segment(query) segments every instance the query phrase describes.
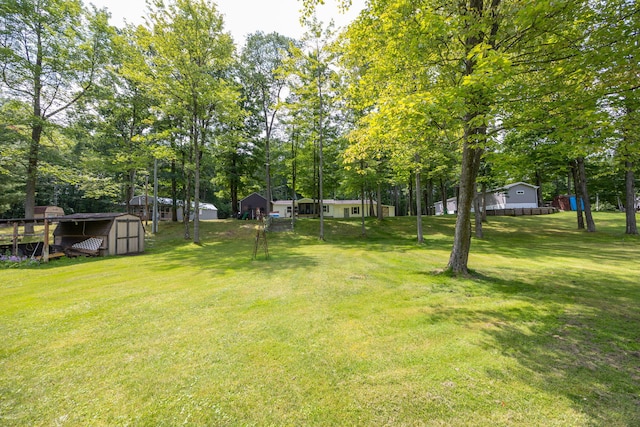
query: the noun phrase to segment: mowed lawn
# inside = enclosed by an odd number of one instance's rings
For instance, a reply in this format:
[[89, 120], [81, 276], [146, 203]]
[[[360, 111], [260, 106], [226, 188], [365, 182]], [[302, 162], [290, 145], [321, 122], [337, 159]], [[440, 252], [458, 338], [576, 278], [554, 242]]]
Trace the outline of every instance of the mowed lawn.
[[299, 220], [295, 232], [268, 233], [269, 260], [262, 249], [252, 261], [256, 223], [245, 221], [204, 222], [201, 226], [202, 246], [184, 241], [180, 224], [162, 224], [158, 236], [148, 236], [146, 253], [137, 256], [56, 260], [37, 267], [0, 269], [0, 426], [511, 426], [640, 426], [640, 238], [625, 235], [624, 214], [597, 213], [597, 234], [576, 230], [574, 213], [543, 216], [490, 218], [483, 240], [474, 239], [469, 264], [474, 271], [470, 278], [453, 278], [439, 272], [446, 266], [451, 248], [455, 217], [425, 218], [425, 245], [415, 244], [415, 218], [393, 218], [380, 222], [367, 220], [367, 237], [362, 239], [359, 220], [326, 220], [326, 242], [318, 241], [318, 220]]

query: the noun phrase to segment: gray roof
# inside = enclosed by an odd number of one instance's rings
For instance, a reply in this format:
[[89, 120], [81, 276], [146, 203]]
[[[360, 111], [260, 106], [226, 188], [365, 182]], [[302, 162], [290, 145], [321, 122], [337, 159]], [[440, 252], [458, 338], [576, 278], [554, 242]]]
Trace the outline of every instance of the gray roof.
[[537, 189], [539, 186], [534, 185], [524, 182], [515, 182], [517, 183], [508, 184], [496, 190], [507, 189], [520, 185], [522, 185]]
[[119, 212], [113, 212], [109, 213], [77, 213], [58, 217], [55, 219], [59, 222], [89, 221], [93, 221], [110, 220], [122, 216], [128, 215], [130, 214]]

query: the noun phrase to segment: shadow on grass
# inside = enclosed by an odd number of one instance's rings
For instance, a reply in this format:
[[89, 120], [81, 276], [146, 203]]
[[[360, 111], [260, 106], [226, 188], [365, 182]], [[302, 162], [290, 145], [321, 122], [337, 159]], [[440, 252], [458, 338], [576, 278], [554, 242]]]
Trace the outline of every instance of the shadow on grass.
[[487, 348], [496, 349], [503, 355], [517, 360], [519, 369], [491, 370], [486, 374], [498, 380], [515, 376], [517, 380], [550, 395], [569, 399], [577, 410], [588, 415], [596, 425], [640, 425], [640, 312], [636, 309], [640, 294], [636, 284], [628, 281], [617, 284], [627, 292], [609, 294], [606, 286], [589, 283], [579, 275], [567, 274], [562, 283], [549, 284], [542, 281], [526, 283], [506, 280], [495, 277], [476, 275], [470, 285], [458, 283], [456, 292], [464, 292], [468, 298], [484, 294], [503, 299], [506, 304], [498, 309], [438, 308], [430, 320], [434, 322], [457, 322], [461, 324], [483, 324], [482, 329], [487, 338], [484, 343]]
[[588, 259], [594, 262], [605, 261], [626, 261], [640, 250], [640, 237], [626, 235], [624, 227], [620, 228], [620, 217], [615, 225], [612, 218], [616, 218], [613, 214], [603, 215], [599, 223], [603, 226], [595, 233], [589, 233], [583, 230], [578, 230], [574, 223], [573, 214], [569, 213], [558, 214], [538, 217], [500, 217], [490, 218], [489, 223], [484, 226], [485, 238], [473, 240], [474, 248], [485, 252], [513, 258], [544, 258], [559, 254], [581, 260]]

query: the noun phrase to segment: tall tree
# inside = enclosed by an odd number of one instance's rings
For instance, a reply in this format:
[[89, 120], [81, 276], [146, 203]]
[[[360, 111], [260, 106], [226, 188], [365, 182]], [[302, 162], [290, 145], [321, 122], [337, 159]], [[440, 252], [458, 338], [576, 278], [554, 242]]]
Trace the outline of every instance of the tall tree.
[[[0, 100], [0, 214], [4, 214], [24, 199], [22, 189], [23, 179], [26, 169], [26, 154], [29, 144], [29, 138], [28, 127], [30, 111], [29, 105], [20, 101]], [[19, 215], [10, 212], [11, 217], [18, 217]]]
[[96, 165], [102, 170], [111, 172], [125, 188], [123, 201], [129, 211], [129, 202], [135, 195], [137, 174], [141, 171], [148, 171], [154, 155], [152, 142], [159, 132], [158, 126], [152, 126], [157, 116], [152, 113], [155, 101], [148, 90], [136, 80], [122, 74], [122, 62], [137, 60], [140, 65], [145, 64], [139, 51], [133, 43], [131, 27], [114, 38], [114, 53], [109, 75], [104, 79], [97, 106], [97, 115], [92, 114], [92, 119], [96, 122], [94, 136], [94, 148], [102, 161], [102, 165]]
[[635, 209], [636, 201], [635, 171], [640, 157], [640, 141], [637, 130], [640, 125], [640, 63], [638, 59], [638, 49], [640, 49], [640, 12], [637, 2], [625, 0], [592, 1], [597, 18], [589, 37], [589, 58], [593, 64], [598, 65], [598, 80], [601, 84], [605, 104], [610, 112], [612, 121], [615, 125], [616, 152], [624, 173], [625, 191], [626, 234], [638, 234]]
[[[63, 115], [92, 89], [110, 50], [111, 30], [107, 23], [107, 16], [104, 11], [86, 10], [80, 0], [5, 0], [0, 5], [0, 88], [11, 98], [23, 100], [31, 105], [30, 136], [26, 174], [25, 197], [25, 217], [33, 217], [37, 190], [41, 140], [49, 122], [65, 120]], [[30, 224], [26, 232], [33, 231]]]
[[268, 205], [266, 210], [271, 211], [273, 198], [272, 191], [272, 142], [275, 128], [278, 124], [278, 113], [281, 106], [283, 93], [287, 82], [286, 75], [282, 72], [281, 68], [285, 60], [290, 54], [290, 50], [294, 41], [288, 37], [275, 33], [265, 34], [261, 32], [257, 32], [248, 36], [246, 43], [241, 56], [241, 77], [243, 81], [246, 96], [250, 99], [248, 104], [254, 113], [262, 133], [265, 162], [265, 192]]
[[621, 137], [619, 153], [624, 163], [625, 183], [625, 203], [626, 225], [626, 234], [634, 235], [638, 233], [636, 218], [636, 202], [635, 169], [640, 157], [640, 140], [637, 131], [640, 127], [640, 95], [635, 97], [630, 94], [622, 100], [623, 106], [623, 112], [620, 129], [621, 133]]
[[193, 243], [200, 243], [199, 217], [201, 159], [204, 153], [203, 146], [211, 141], [211, 131], [224, 110], [237, 105], [238, 92], [229, 79], [229, 71], [233, 61], [234, 46], [230, 34], [223, 32], [223, 20], [214, 3], [206, 0], [177, 0], [166, 3], [162, 0], [153, 0], [149, 16], [150, 28], [139, 28], [136, 34], [137, 43], [148, 56], [147, 68], [141, 72], [135, 69], [136, 64], [131, 64], [127, 71], [132, 78], [137, 78], [151, 90], [154, 97], [158, 99], [165, 114], [178, 118], [181, 125], [174, 138], [184, 138], [188, 143], [186, 153], [187, 188], [184, 206], [185, 238], [190, 238], [189, 225], [189, 214], [191, 207], [191, 196], [193, 196]]
[[[414, 1], [373, 0], [348, 31], [355, 36], [350, 41], [359, 41], [360, 48], [358, 54], [366, 58], [361, 62], [368, 78], [361, 79], [360, 85], [392, 87], [401, 87], [401, 80], [416, 87], [415, 103], [407, 105], [419, 114], [425, 114], [423, 104], [434, 103], [444, 116], [450, 117], [444, 129], [459, 142], [459, 149], [462, 155], [460, 163], [458, 210], [453, 247], [448, 265], [449, 270], [455, 274], [466, 274], [471, 241], [471, 209], [478, 174], [485, 150], [497, 141], [495, 137], [502, 127], [524, 125], [532, 121], [531, 116], [524, 120], [513, 112], [528, 112], [520, 107], [522, 101], [539, 102], [561, 87], [562, 68], [567, 60], [581, 54], [581, 41], [585, 39], [585, 1], [575, 0], [560, 3], [549, 0], [528, 3], [511, 0], [471, 0], [449, 3], [433, 0]], [[394, 99], [382, 98], [374, 110], [380, 110]], [[532, 86], [531, 74], [537, 79]], [[313, 4], [314, 0], [307, 0], [305, 4]]]
[[292, 56], [285, 67], [290, 77], [291, 90], [295, 104], [288, 104], [289, 110], [300, 117], [304, 117], [311, 128], [307, 134], [313, 139], [305, 144], [312, 148], [310, 157], [313, 161], [313, 174], [312, 182], [317, 185], [317, 192], [314, 191], [313, 198], [317, 200], [320, 222], [319, 238], [324, 241], [324, 208], [323, 203], [325, 192], [324, 186], [325, 182], [325, 149], [329, 142], [337, 142], [336, 134], [332, 132], [332, 122], [336, 92], [337, 76], [332, 67], [335, 56], [330, 47], [334, 37], [332, 24], [326, 28], [315, 17], [307, 22], [307, 31], [303, 38], [301, 47], [294, 47]]

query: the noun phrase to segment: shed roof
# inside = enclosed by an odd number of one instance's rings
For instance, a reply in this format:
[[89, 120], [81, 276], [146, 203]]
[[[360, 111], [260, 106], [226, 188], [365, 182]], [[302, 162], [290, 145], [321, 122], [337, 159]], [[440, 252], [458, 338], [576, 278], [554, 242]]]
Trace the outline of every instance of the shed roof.
[[47, 210], [56, 211], [64, 211], [61, 207], [50, 205], [46, 206], [35, 206], [34, 209], [34, 213], [37, 214], [44, 214]]
[[267, 199], [263, 196], [260, 194], [256, 192], [253, 192], [240, 200], [241, 202], [247, 199], [252, 198], [256, 196], [266, 201]]
[[122, 216], [131, 216], [127, 213], [115, 212], [110, 213], [79, 213], [62, 216], [56, 219], [60, 222], [64, 222], [87, 221], [99, 221], [110, 220]]

